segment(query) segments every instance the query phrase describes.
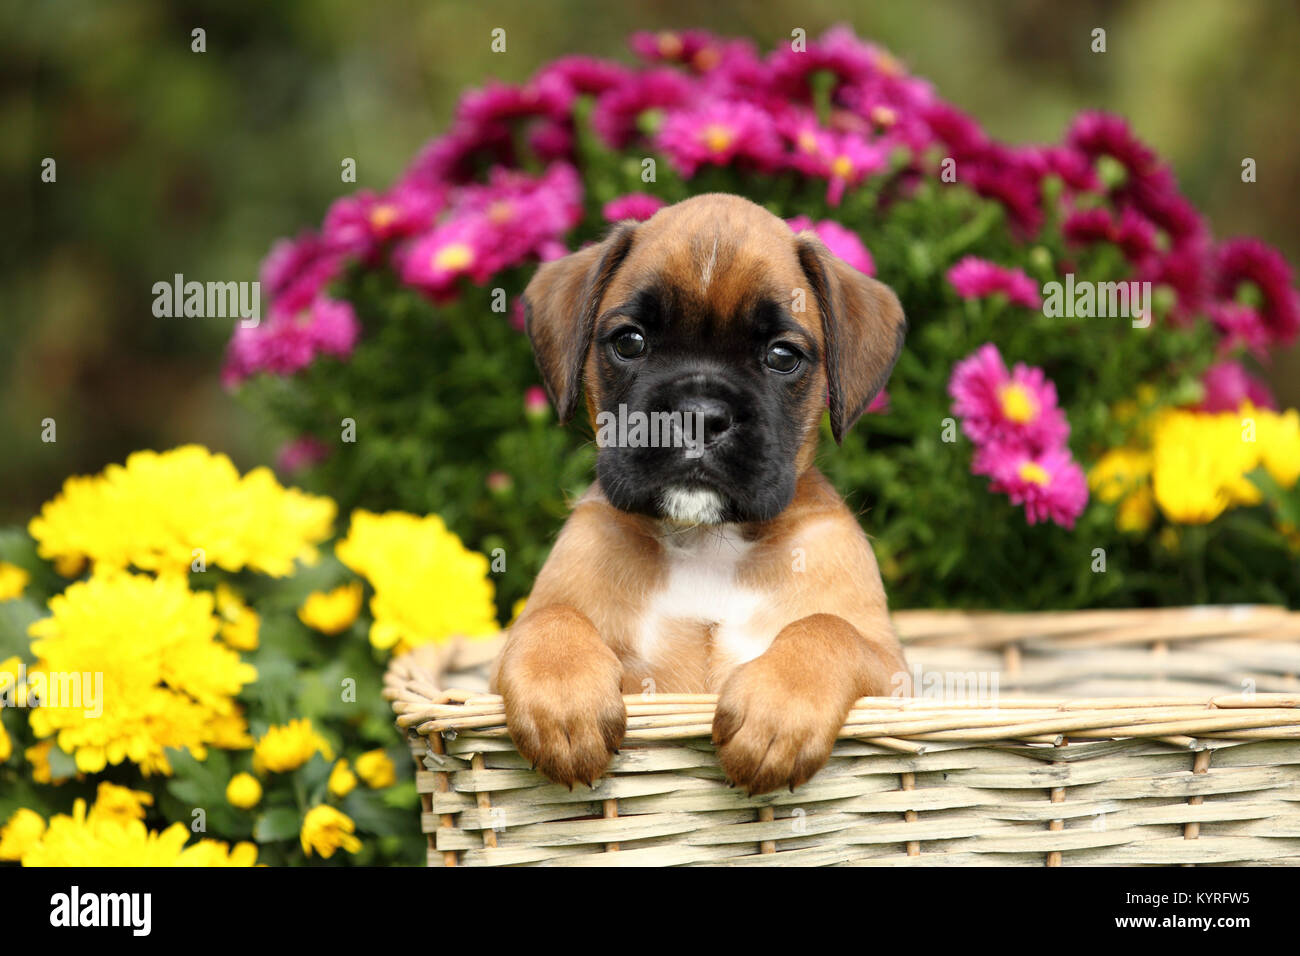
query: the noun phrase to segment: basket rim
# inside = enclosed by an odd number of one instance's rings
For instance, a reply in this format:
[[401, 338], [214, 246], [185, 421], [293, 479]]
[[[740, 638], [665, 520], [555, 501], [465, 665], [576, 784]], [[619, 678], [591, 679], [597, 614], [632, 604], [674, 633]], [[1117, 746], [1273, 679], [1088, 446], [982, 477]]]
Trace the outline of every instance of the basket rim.
[[[1062, 746], [1073, 740], [1155, 739], [1184, 749], [1203, 749], [1200, 739], [1243, 740], [1300, 739], [1300, 693], [1237, 693], [1208, 696], [1130, 697], [1055, 697], [1003, 695], [993, 704], [981, 701], [954, 702], [922, 697], [864, 697], [855, 703], [838, 736], [916, 755], [924, 752], [929, 742], [1006, 743]], [[1123, 610], [1031, 612], [901, 611], [891, 615], [904, 645], [994, 649], [1018, 641], [1035, 640], [1077, 648], [1221, 638], [1300, 641], [1300, 613], [1276, 606], [1239, 605]], [[501, 633], [491, 638], [420, 647], [392, 659], [384, 678], [384, 696], [391, 702], [399, 729], [426, 737], [449, 732], [484, 737], [508, 737], [501, 696], [442, 687], [443, 673], [488, 662], [505, 640]], [[627, 741], [677, 742], [710, 736], [716, 694], [642, 694], [623, 695], [628, 717]]]

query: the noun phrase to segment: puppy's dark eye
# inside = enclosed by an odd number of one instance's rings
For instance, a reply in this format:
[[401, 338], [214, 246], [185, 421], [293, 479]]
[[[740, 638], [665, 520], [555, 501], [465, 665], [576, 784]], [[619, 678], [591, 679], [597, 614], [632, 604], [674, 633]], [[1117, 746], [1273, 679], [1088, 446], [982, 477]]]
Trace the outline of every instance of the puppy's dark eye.
[[613, 349], [619, 357], [625, 359], [632, 359], [638, 357], [646, 351], [646, 342], [642, 333], [633, 329], [627, 329], [616, 334], [612, 341]]
[[765, 360], [767, 367], [781, 374], [788, 374], [793, 372], [801, 365], [801, 354], [792, 347], [784, 343], [776, 343], [769, 348]]

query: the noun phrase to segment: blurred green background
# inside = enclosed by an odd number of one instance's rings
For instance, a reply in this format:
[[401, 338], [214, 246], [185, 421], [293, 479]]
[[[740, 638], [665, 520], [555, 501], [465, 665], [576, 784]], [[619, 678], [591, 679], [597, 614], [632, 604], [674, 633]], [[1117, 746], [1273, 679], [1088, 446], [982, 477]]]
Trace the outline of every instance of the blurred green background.
[[[765, 51], [800, 26], [813, 36], [840, 20], [891, 50], [999, 138], [1012, 142], [1056, 139], [1080, 108], [1121, 112], [1172, 164], [1186, 193], [1209, 216], [1216, 236], [1254, 233], [1300, 262], [1294, 215], [1300, 196], [1300, 132], [1295, 121], [1300, 72], [1300, 12], [1292, 0], [1152, 0], [1144, 3], [956, 0], [864, 4], [818, 0], [700, 3], [696, 0], [449, 2], [218, 2], [21, 0], [0, 10], [0, 205], [4, 218], [0, 292], [0, 523], [24, 520], [73, 473], [91, 473], [137, 449], [195, 441], [231, 454], [241, 469], [271, 461], [280, 440], [219, 386], [218, 371], [231, 324], [220, 319], [154, 319], [152, 285], [179, 273], [196, 280], [251, 280], [272, 239], [318, 224], [331, 200], [360, 187], [386, 187], [426, 139], [445, 129], [460, 91], [491, 78], [519, 82], [556, 55], [580, 52], [629, 60], [625, 39], [632, 30], [696, 27], [753, 38]], [[1300, 404], [1300, 358], [1293, 352], [1276, 363], [1269, 374], [1287, 404]], [[1258, 160], [1258, 183], [1240, 183], [1240, 162], [1246, 155]], [[344, 157], [357, 160], [357, 184], [339, 181]], [[490, 52], [490, 31], [507, 30], [507, 53]], [[1107, 30], [1107, 53], [1090, 52], [1092, 29]], [[57, 182], [39, 180], [44, 157], [57, 160]], [[191, 53], [191, 30], [206, 30], [206, 53]], [[41, 442], [41, 421], [57, 422], [57, 443]]]

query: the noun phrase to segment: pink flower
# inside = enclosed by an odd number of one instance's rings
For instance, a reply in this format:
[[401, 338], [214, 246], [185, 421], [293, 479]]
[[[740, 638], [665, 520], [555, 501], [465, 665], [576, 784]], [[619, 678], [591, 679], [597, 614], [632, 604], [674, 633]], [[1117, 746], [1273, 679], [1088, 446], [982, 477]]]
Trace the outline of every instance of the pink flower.
[[811, 117], [805, 116], [795, 120], [784, 122], [787, 138], [791, 141], [792, 151], [789, 160], [790, 165], [806, 174], [829, 180], [827, 203], [832, 206], [838, 206], [847, 187], [857, 185], [866, 177], [882, 170], [888, 166], [888, 150], [883, 146], [869, 143], [856, 133], [833, 133], [819, 128]]
[[289, 442], [282, 446], [277, 454], [277, 468], [282, 474], [291, 475], [304, 470], [326, 459], [330, 455], [331, 448], [314, 436], [304, 435]]
[[524, 408], [526, 416], [534, 420], [548, 417], [550, 409], [550, 402], [544, 390], [538, 386], [531, 386], [525, 390], [524, 401]]
[[993, 444], [980, 449], [976, 456], [975, 472], [991, 476], [990, 490], [1006, 494], [1014, 505], [1023, 505], [1027, 523], [1031, 525], [1050, 520], [1067, 529], [1072, 528], [1088, 503], [1088, 489], [1084, 472], [1073, 459], [1067, 447], [1054, 447], [1036, 454], [1012, 447]]
[[254, 327], [238, 326], [229, 345], [221, 380], [230, 388], [256, 373], [291, 375], [303, 369], [321, 354], [342, 358], [349, 357], [359, 336], [360, 329], [352, 304], [319, 296], [308, 308], [294, 311], [285, 308], [277, 300], [266, 320]]
[[746, 164], [765, 171], [776, 168], [782, 159], [783, 149], [770, 114], [747, 103], [716, 101], [694, 109], [669, 112], [656, 137], [656, 144], [667, 156], [674, 168], [685, 177], [693, 176], [700, 166], [706, 164], [720, 165]]
[[1004, 294], [1010, 302], [1030, 308], [1041, 308], [1042, 300], [1036, 283], [1022, 270], [1002, 267], [990, 261], [967, 255], [948, 270], [946, 278], [961, 297], [966, 299], [987, 297], [997, 293]]
[[632, 74], [626, 67], [615, 62], [587, 56], [573, 55], [555, 60], [543, 67], [534, 77], [534, 82], [541, 85], [556, 77], [568, 86], [574, 93], [599, 94], [625, 81]]
[[345, 255], [317, 234], [308, 232], [293, 240], [282, 239], [275, 242], [262, 264], [260, 278], [261, 284], [270, 301], [287, 310], [294, 311], [308, 307], [328, 282], [332, 280], [340, 271]]
[[1124, 208], [1117, 221], [1106, 209], [1096, 207], [1084, 210], [1077, 210], [1069, 214], [1062, 226], [1063, 234], [1068, 241], [1079, 244], [1103, 241], [1118, 245], [1130, 262], [1142, 262], [1157, 254], [1158, 246], [1155, 227], [1132, 207]]
[[335, 250], [365, 257], [371, 255], [380, 243], [394, 238], [411, 235], [429, 227], [442, 206], [445, 196], [445, 190], [430, 190], [411, 184], [401, 184], [380, 197], [367, 189], [338, 200], [328, 210], [322, 227], [326, 243]]
[[796, 51], [788, 44], [783, 44], [768, 56], [768, 65], [776, 88], [786, 94], [797, 97], [807, 97], [810, 91], [809, 76], [824, 70], [833, 73], [840, 84], [852, 84], [867, 80], [880, 69], [901, 70], [894, 58], [859, 39], [848, 26], [838, 25], [826, 31], [818, 40], [808, 42], [804, 50]]
[[1219, 347], [1221, 353], [1228, 353], [1243, 347], [1263, 362], [1268, 359], [1268, 349], [1272, 342], [1272, 333], [1256, 309], [1234, 302], [1215, 302], [1208, 310], [1211, 321], [1221, 335]]
[[629, 38], [629, 45], [638, 56], [650, 62], [676, 62], [688, 65], [698, 72], [704, 73], [716, 67], [721, 60], [723, 47], [728, 42], [707, 31], [696, 29], [688, 29], [682, 31], [636, 32]]
[[665, 205], [663, 199], [644, 193], [629, 193], [605, 204], [602, 210], [602, 215], [606, 221], [612, 223], [628, 219], [644, 221], [650, 218], [659, 209]]
[[1221, 243], [1215, 251], [1217, 281], [1214, 286], [1218, 297], [1225, 300], [1233, 299], [1242, 283], [1252, 283], [1262, 299], [1259, 310], [1264, 323], [1277, 343], [1289, 345], [1300, 332], [1300, 298], [1292, 287], [1293, 277], [1290, 266], [1278, 251], [1255, 238], [1236, 238]]
[[695, 91], [691, 80], [675, 69], [660, 67], [632, 74], [623, 82], [609, 88], [599, 95], [591, 115], [592, 127], [604, 143], [612, 149], [621, 149], [630, 143], [637, 133], [638, 120], [645, 111], [675, 107], [687, 102]]
[[1245, 401], [1262, 408], [1277, 409], [1277, 402], [1267, 386], [1250, 375], [1238, 361], [1228, 360], [1210, 366], [1204, 374], [1202, 381], [1205, 393], [1199, 409], [1206, 412], [1236, 412]]
[[470, 216], [445, 223], [417, 239], [407, 248], [401, 251], [396, 261], [403, 282], [421, 289], [437, 301], [447, 301], [455, 297], [456, 284], [463, 276], [478, 284], [485, 283], [496, 269], [491, 231], [482, 217]]
[[1069, 425], [1058, 405], [1055, 387], [1040, 369], [1019, 363], [1009, 373], [996, 346], [988, 342], [955, 366], [949, 384], [949, 392], [954, 400], [953, 413], [962, 420], [963, 431], [975, 442], [981, 444], [995, 443], [1002, 446], [1036, 452], [1063, 445], [1069, 436]]
[[855, 233], [832, 220], [823, 220], [814, 224], [808, 217], [800, 216], [786, 221], [795, 233], [810, 230], [817, 235], [832, 253], [850, 265], [869, 276], [875, 276], [874, 262], [870, 253]]

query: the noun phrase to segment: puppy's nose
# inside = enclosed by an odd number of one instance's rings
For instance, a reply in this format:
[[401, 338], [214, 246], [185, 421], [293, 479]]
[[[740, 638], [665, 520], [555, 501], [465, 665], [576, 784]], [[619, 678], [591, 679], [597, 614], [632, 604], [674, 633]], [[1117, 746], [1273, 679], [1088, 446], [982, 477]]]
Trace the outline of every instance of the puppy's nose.
[[718, 399], [705, 397], [694, 397], [683, 400], [677, 408], [684, 416], [699, 417], [688, 427], [697, 428], [702, 427], [700, 438], [706, 445], [713, 444], [730, 429], [733, 419], [731, 407], [726, 403]]

